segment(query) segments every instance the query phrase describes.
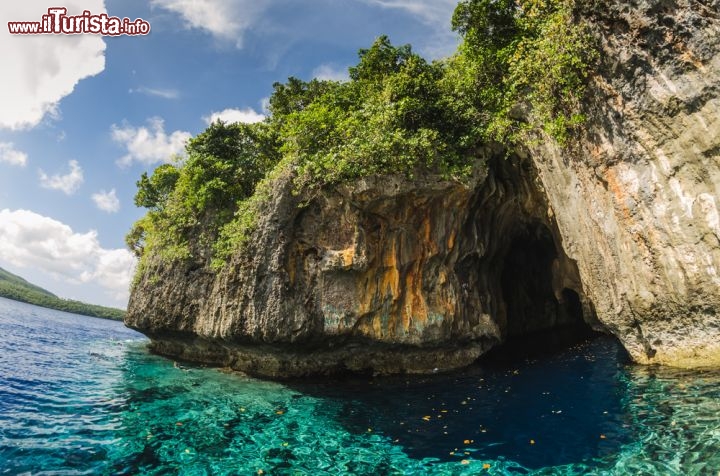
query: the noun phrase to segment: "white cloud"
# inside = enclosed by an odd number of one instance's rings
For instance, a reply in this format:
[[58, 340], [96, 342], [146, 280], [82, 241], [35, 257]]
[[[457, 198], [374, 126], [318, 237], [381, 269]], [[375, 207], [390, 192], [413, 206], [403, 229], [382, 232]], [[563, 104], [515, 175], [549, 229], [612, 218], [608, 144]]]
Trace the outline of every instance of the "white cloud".
[[[104, 53], [106, 46], [101, 36], [91, 35], [10, 35], [6, 26], [8, 21], [40, 21], [43, 14], [47, 14], [48, 2], [39, 0], [28, 0], [21, 2], [0, 2], [0, 61], [2, 65], [2, 87], [0, 91], [0, 127], [14, 130], [31, 128], [37, 125], [47, 116], [57, 116], [59, 100], [71, 93], [79, 81], [102, 72], [105, 66]], [[94, 15], [106, 12], [103, 0], [68, 0], [63, 3], [70, 14], [81, 14], [83, 10], [90, 10]]]
[[136, 127], [126, 124], [122, 126], [112, 125], [111, 129], [112, 139], [126, 148], [128, 153], [117, 161], [120, 166], [128, 166], [134, 161], [149, 165], [160, 162], [170, 162], [173, 157], [183, 155], [186, 142], [191, 138], [191, 133], [183, 131], [175, 131], [168, 135], [164, 130], [164, 120], [156, 117], [148, 119], [149, 127]]
[[270, 98], [268, 97], [263, 97], [260, 102], [261, 110], [263, 114], [268, 115], [270, 114]]
[[221, 120], [226, 123], [233, 123], [238, 122], [251, 124], [263, 121], [265, 119], [265, 115], [257, 112], [251, 108], [237, 109], [230, 108], [217, 112], [213, 112], [208, 116], [204, 116], [203, 119], [208, 125], [218, 120]]
[[455, 8], [457, 5], [457, 0], [360, 0], [366, 3], [380, 6], [384, 8], [397, 9], [404, 10], [416, 16], [428, 24], [442, 24], [446, 28], [450, 29], [450, 21]]
[[75, 284], [91, 283], [100, 285], [117, 302], [127, 302], [130, 284], [136, 261], [130, 252], [124, 249], [105, 249], [99, 243], [96, 231], [92, 230], [83, 234], [74, 232], [68, 225], [48, 217], [43, 216], [27, 210], [16, 210], [2, 209], [0, 213], [0, 241], [3, 245], [0, 249], [0, 259], [19, 267], [37, 270]]
[[116, 194], [116, 190], [112, 189], [109, 193], [104, 190], [101, 191], [92, 195], [92, 200], [96, 203], [97, 208], [108, 213], [117, 213], [120, 209], [120, 202]]
[[265, 9], [269, 6], [270, 2], [253, 0], [224, 0], [220, 2], [216, 0], [152, 0], [150, 5], [171, 11], [180, 15], [185, 22], [187, 28], [191, 28], [203, 30], [221, 40], [233, 42], [240, 49], [243, 43], [243, 33], [255, 25], [255, 21]]
[[314, 69], [312, 73], [313, 78], [316, 78], [321, 80], [344, 81], [349, 80], [348, 68], [338, 68], [328, 64], [322, 64]]
[[77, 191], [84, 180], [83, 171], [79, 164], [76, 160], [70, 160], [68, 163], [70, 170], [67, 174], [63, 175], [56, 174], [52, 176], [48, 176], [43, 170], [39, 171], [41, 187], [49, 189], [59, 190], [70, 196]]
[[458, 2], [457, 0], [358, 0], [364, 3], [389, 9], [404, 10], [417, 18], [423, 23], [433, 28], [430, 40], [421, 49], [423, 53], [433, 58], [445, 57], [453, 53], [457, 46], [459, 38], [451, 29], [451, 19]]
[[26, 165], [28, 157], [26, 153], [16, 150], [13, 143], [8, 143], [0, 142], [0, 163], [6, 163], [12, 165], [24, 167]]
[[137, 93], [144, 94], [150, 96], [158, 97], [166, 99], [177, 99], [179, 96], [179, 91], [174, 89], [152, 88], [142, 86], [135, 89], [130, 89], [128, 93]]

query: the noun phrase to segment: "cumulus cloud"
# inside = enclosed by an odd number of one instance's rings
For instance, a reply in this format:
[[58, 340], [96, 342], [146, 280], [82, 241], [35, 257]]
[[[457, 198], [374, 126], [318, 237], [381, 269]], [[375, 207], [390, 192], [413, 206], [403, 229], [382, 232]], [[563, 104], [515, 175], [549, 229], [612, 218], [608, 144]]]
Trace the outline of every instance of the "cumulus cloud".
[[129, 92], [130, 94], [137, 93], [142, 94], [150, 96], [159, 97], [165, 99], [177, 99], [179, 96], [179, 91], [173, 89], [155, 88], [151, 88], [142, 86], [135, 89], [130, 89]]
[[340, 68], [327, 64], [322, 64], [314, 69], [312, 73], [313, 77], [321, 80], [344, 81], [349, 80], [348, 68]]
[[26, 153], [16, 150], [13, 143], [0, 142], [0, 163], [4, 163], [12, 165], [24, 167], [26, 165], [28, 157]]
[[117, 213], [120, 209], [120, 201], [116, 195], [116, 191], [114, 188], [109, 192], [102, 190], [92, 195], [92, 200], [96, 203], [97, 208], [108, 213]]
[[213, 112], [209, 115], [202, 118], [208, 125], [218, 120], [228, 123], [233, 123], [237, 122], [246, 123], [255, 123], [263, 121], [265, 119], [265, 115], [257, 112], [251, 108], [237, 109], [229, 108], [218, 112]]
[[[6, 26], [8, 21], [40, 21], [42, 15], [47, 13], [48, 3], [40, 0], [28, 0], [21, 2], [0, 2], [0, 57], [2, 64], [2, 87], [0, 91], [0, 128], [16, 130], [34, 127], [47, 116], [57, 115], [60, 100], [71, 93], [80, 80], [96, 75], [104, 70], [105, 64], [104, 52], [106, 46], [101, 36], [91, 35], [10, 35]], [[106, 12], [104, 0], [68, 0], [63, 3], [69, 14], [81, 14], [85, 9], [97, 14]]]
[[164, 121], [160, 118], [155, 117], [148, 120], [149, 127], [137, 127], [127, 124], [120, 126], [112, 124], [111, 131], [112, 139], [127, 149], [127, 154], [118, 160], [118, 165], [127, 166], [134, 162], [138, 162], [149, 165], [161, 162], [170, 162], [173, 157], [183, 155], [186, 142], [191, 138], [191, 133], [183, 131], [177, 131], [167, 134], [164, 129]]
[[184, 21], [187, 28], [200, 29], [220, 40], [233, 42], [238, 48], [242, 47], [244, 33], [254, 25], [255, 21], [271, 2], [251, 0], [224, 0], [220, 2], [213, 0], [152, 0], [150, 5], [168, 10], [180, 15]]
[[136, 261], [132, 254], [124, 249], [105, 249], [100, 245], [96, 231], [92, 230], [84, 234], [75, 232], [66, 224], [27, 210], [17, 210], [1, 209], [0, 214], [0, 241], [3, 245], [0, 249], [0, 259], [19, 267], [41, 271], [74, 284], [95, 283], [102, 287], [117, 302], [127, 301], [130, 284]]
[[76, 160], [70, 160], [68, 164], [70, 169], [68, 173], [64, 175], [57, 174], [49, 176], [41, 169], [39, 171], [40, 179], [40, 183], [43, 188], [61, 191], [68, 195], [71, 195], [77, 191], [84, 180], [83, 171], [79, 164]]

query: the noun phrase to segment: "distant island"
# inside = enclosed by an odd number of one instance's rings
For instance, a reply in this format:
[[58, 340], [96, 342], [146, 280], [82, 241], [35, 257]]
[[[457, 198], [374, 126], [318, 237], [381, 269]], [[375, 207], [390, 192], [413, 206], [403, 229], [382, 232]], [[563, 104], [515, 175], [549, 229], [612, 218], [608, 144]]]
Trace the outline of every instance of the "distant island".
[[79, 301], [63, 299], [44, 289], [27, 281], [20, 277], [0, 268], [0, 297], [2, 297], [43, 307], [72, 313], [94, 317], [116, 320], [123, 320], [126, 311], [118, 309], [84, 303]]

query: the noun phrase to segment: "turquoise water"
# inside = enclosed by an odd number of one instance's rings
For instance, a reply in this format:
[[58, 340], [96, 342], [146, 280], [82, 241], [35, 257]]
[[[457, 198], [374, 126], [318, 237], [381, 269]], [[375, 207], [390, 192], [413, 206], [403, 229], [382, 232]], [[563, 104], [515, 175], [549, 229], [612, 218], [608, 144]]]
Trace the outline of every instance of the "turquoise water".
[[114, 322], [72, 315], [0, 299], [0, 474], [290, 474], [453, 474], [543, 474], [716, 475], [720, 467], [720, 372], [689, 372], [631, 366], [613, 339], [600, 338], [553, 355], [506, 364], [489, 364], [461, 373], [430, 378], [356, 379], [333, 384], [307, 381], [290, 384], [273, 383], [174, 362], [147, 353], [145, 338]]

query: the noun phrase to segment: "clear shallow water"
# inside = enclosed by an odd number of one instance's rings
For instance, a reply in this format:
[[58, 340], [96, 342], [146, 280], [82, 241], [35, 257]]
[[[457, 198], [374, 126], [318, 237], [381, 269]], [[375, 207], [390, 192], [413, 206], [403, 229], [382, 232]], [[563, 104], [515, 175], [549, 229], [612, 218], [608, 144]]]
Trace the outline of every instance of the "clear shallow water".
[[542, 359], [482, 366], [460, 374], [409, 379], [356, 379], [334, 384], [309, 382], [277, 384], [170, 361], [147, 353], [144, 338], [114, 322], [76, 316], [0, 299], [0, 474], [257, 474], [260, 469], [265, 474], [543, 474], [716, 475], [720, 469], [720, 372], [690, 372], [627, 366], [622, 352], [613, 340], [601, 338]]

